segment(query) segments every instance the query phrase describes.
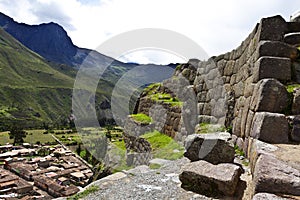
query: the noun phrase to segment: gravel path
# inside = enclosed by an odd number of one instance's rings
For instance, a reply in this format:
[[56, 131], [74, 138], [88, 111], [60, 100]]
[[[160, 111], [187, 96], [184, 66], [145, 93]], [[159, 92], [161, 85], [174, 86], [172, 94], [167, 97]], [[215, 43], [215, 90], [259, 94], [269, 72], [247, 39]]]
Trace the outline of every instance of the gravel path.
[[89, 200], [97, 199], [114, 200], [121, 200], [125, 199], [136, 200], [146, 200], [153, 199], [162, 200], [167, 199], [190, 200], [195, 199], [207, 200], [212, 199], [192, 192], [186, 191], [180, 187], [181, 184], [178, 175], [180, 171], [181, 166], [189, 162], [189, 159], [183, 158], [175, 161], [155, 160], [154, 163], [158, 163], [162, 164], [162, 167], [158, 169], [151, 169], [147, 166], [139, 166], [133, 169], [126, 171], [117, 173], [93, 183], [93, 185], [98, 185], [100, 189], [99, 191], [84, 198], [84, 199]]

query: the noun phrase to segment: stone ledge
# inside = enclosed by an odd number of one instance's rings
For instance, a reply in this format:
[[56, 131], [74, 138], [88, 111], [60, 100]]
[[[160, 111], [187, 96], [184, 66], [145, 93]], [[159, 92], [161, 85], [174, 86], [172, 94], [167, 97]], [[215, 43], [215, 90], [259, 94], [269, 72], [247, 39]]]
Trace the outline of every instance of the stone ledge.
[[285, 82], [291, 80], [291, 61], [289, 58], [271, 57], [262, 57], [257, 60], [255, 64], [254, 75], [253, 82], [257, 82], [262, 79], [267, 78], [274, 78]]
[[294, 47], [283, 42], [277, 41], [260, 41], [258, 49], [258, 58], [265, 56], [269, 56], [280, 57], [290, 58], [292, 55], [296, 55], [297, 53], [297, 49]]

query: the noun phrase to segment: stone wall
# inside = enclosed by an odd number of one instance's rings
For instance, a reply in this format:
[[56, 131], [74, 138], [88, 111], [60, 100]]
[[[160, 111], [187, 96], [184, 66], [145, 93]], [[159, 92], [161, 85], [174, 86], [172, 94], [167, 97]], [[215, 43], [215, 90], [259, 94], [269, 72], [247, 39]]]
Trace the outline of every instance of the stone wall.
[[[162, 104], [163, 109], [153, 107], [156, 103], [146, 95], [142, 96], [139, 103], [138, 111], [153, 116], [157, 118], [155, 128], [168, 135], [182, 140], [188, 135], [195, 131], [195, 126], [200, 123], [207, 123], [220, 124], [232, 130], [233, 138], [239, 141], [237, 145], [247, 153], [249, 140], [253, 138], [272, 143], [286, 143], [299, 139], [299, 124], [295, 117], [287, 117], [290, 115], [299, 113], [300, 100], [299, 96], [300, 92], [288, 93], [285, 85], [293, 83], [299, 83], [299, 64], [297, 60], [299, 53], [296, 47], [300, 42], [298, 33], [300, 29], [300, 23], [294, 22], [286, 22], [280, 15], [268, 18], [263, 18], [239, 47], [228, 53], [210, 59], [206, 61], [190, 60], [189, 63], [178, 66], [175, 72], [174, 77], [163, 82], [162, 87], [156, 91], [169, 93], [178, 97], [183, 103], [181, 109]], [[295, 124], [292, 136], [290, 126]]]
[[[286, 85], [295, 82], [300, 82], [297, 78], [298, 74], [294, 66], [297, 66], [296, 58], [298, 54], [297, 48], [294, 46], [300, 43], [299, 39], [291, 38], [292, 32], [299, 31], [300, 24], [293, 22], [286, 22], [280, 15], [275, 17], [265, 18], [258, 24], [242, 44], [234, 50], [228, 53], [212, 58], [205, 62], [199, 61], [198, 63], [193, 60], [189, 65], [194, 65], [197, 69], [197, 73], [193, 83], [194, 90], [197, 96], [198, 118], [198, 123], [204, 122], [224, 124], [228, 128], [232, 128], [232, 132], [235, 138], [239, 138], [239, 145], [247, 154], [248, 143], [250, 137], [259, 139], [266, 142], [275, 143], [285, 143], [289, 142], [290, 136], [290, 132], [287, 118], [292, 102], [293, 114], [299, 110], [297, 94], [293, 100], [290, 93], [287, 92]], [[189, 74], [184, 69], [180, 69], [175, 74]]]

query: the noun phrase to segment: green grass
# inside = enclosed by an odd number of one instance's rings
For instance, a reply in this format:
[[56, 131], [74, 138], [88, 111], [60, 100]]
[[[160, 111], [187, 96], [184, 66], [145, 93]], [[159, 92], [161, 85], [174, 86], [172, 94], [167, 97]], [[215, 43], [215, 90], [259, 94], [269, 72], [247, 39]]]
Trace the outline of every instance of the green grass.
[[245, 156], [245, 154], [243, 150], [241, 149], [236, 145], [234, 146], [235, 152], [236, 154], [240, 156]]
[[226, 131], [226, 128], [223, 126], [217, 124], [201, 123], [200, 124], [200, 131], [197, 133], [200, 134], [212, 133], [217, 132], [222, 132]]
[[115, 145], [120, 149], [125, 151], [126, 149], [125, 143], [123, 139], [122, 141], [116, 141], [112, 143]]
[[86, 197], [90, 194], [94, 193], [100, 190], [99, 186], [93, 185], [87, 188], [87, 189], [80, 193], [79, 193], [67, 198], [67, 200], [78, 200]]
[[[26, 143], [35, 144], [38, 142], [45, 144], [50, 143], [48, 144], [54, 143], [56, 142], [49, 132], [48, 134], [44, 134], [44, 132], [47, 130], [41, 129], [38, 130], [24, 130], [28, 133], [27, 134], [26, 138], [24, 138], [24, 142]], [[66, 130], [54, 130], [55, 133], [58, 133], [64, 132], [64, 133], [65, 134], [60, 134], [58, 135], [54, 134], [57, 138], [63, 142], [64, 142], [63, 137], [62, 139], [63, 135], [65, 139], [72, 138], [73, 141], [81, 142], [81, 138], [77, 133], [73, 133], [69, 134], [65, 132]], [[0, 145], [3, 145], [7, 143], [13, 144], [13, 139], [9, 139], [9, 131], [4, 131], [6, 132], [0, 132]]]
[[179, 144], [170, 137], [157, 131], [147, 133], [141, 136], [145, 139], [151, 144], [153, 156], [154, 158], [158, 158], [170, 160], [175, 160], [180, 158], [183, 156], [184, 148], [184, 147]]
[[155, 102], [160, 102], [164, 103], [169, 104], [172, 106], [180, 106], [180, 107], [182, 106], [182, 102], [180, 101], [175, 97], [173, 99], [170, 94], [162, 93], [155, 93], [150, 96], [152, 100], [157, 101]]
[[137, 113], [139, 114], [135, 114], [129, 115], [135, 120], [133, 121], [139, 122], [143, 124], [150, 124], [152, 121], [151, 117], [149, 117], [149, 116], [142, 113]]
[[158, 169], [162, 166], [160, 165], [155, 163], [151, 163], [149, 167], [151, 169]]
[[177, 99], [179, 98], [174, 97], [173, 99], [170, 94], [164, 93], [158, 93], [157, 91], [160, 86], [162, 86], [162, 84], [160, 83], [155, 83], [148, 86], [148, 87], [144, 89], [144, 91], [153, 101], [160, 102], [164, 103], [169, 104], [172, 106], [182, 106], [182, 102]]
[[293, 93], [294, 89], [300, 88], [300, 84], [291, 84], [286, 86], [288, 93]]
[[144, 89], [144, 93], [145, 92], [149, 95], [150, 94], [154, 94], [158, 88], [163, 84], [160, 83], [155, 83], [151, 84], [147, 87]]

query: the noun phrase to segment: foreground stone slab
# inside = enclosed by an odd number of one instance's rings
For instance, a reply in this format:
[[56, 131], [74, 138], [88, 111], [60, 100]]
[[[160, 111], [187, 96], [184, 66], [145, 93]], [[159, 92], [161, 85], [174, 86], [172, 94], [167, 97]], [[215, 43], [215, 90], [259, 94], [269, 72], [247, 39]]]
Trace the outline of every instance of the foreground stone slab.
[[179, 178], [182, 183], [182, 188], [201, 194], [209, 196], [233, 196], [235, 192], [237, 184], [238, 184], [242, 171], [240, 167], [236, 165], [228, 163], [224, 163], [216, 165], [214, 165], [205, 161], [201, 160], [196, 162], [189, 163], [183, 166], [181, 170], [182, 171]]
[[286, 164], [285, 162], [281, 161], [274, 157], [269, 155], [261, 155], [258, 159], [256, 163], [255, 170], [253, 176], [253, 180], [255, 187], [255, 192], [257, 193], [261, 192], [274, 193], [285, 194], [296, 195], [296, 196], [300, 195], [300, 171]]
[[234, 159], [235, 152], [234, 147], [232, 143], [228, 141], [231, 137], [229, 133], [214, 133], [210, 134], [196, 134], [190, 135], [186, 138], [185, 143], [185, 147], [186, 151], [183, 155], [188, 158], [192, 161], [204, 160], [213, 164], [226, 163], [232, 163]]
[[266, 193], [259, 193], [255, 195], [254, 196], [252, 200], [291, 200], [295, 198], [284, 197], [281, 197], [274, 194]]

